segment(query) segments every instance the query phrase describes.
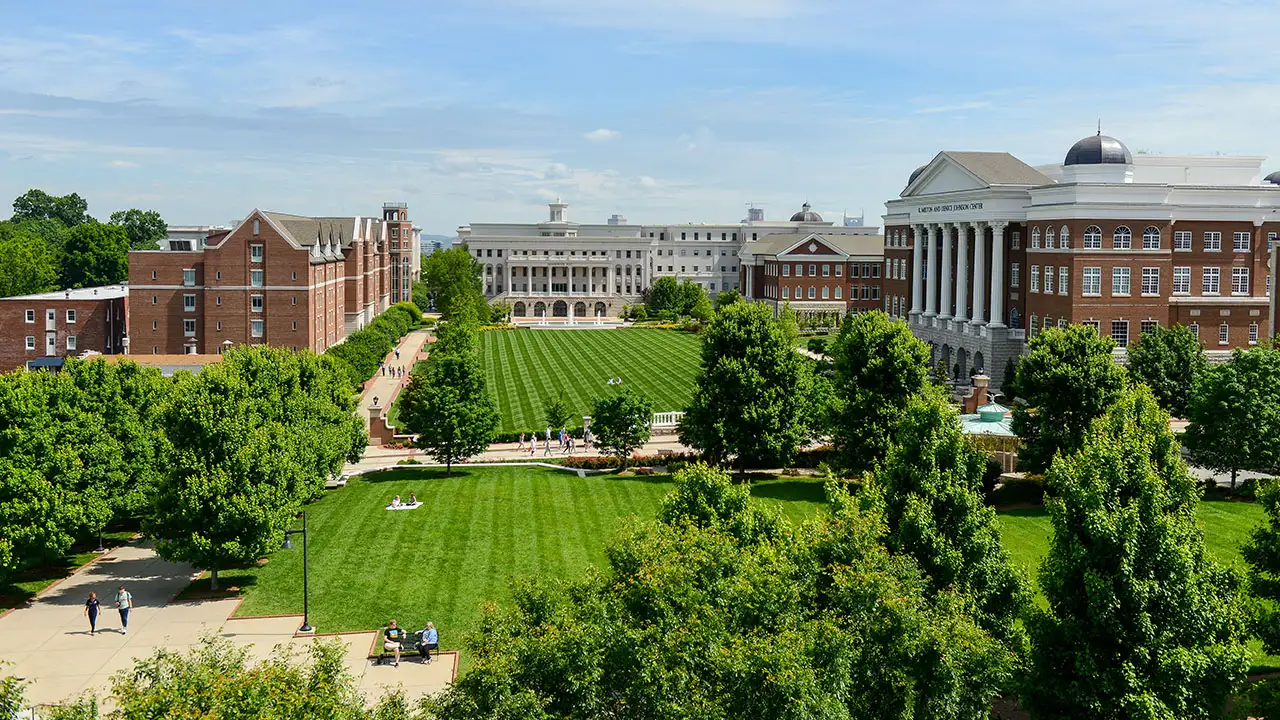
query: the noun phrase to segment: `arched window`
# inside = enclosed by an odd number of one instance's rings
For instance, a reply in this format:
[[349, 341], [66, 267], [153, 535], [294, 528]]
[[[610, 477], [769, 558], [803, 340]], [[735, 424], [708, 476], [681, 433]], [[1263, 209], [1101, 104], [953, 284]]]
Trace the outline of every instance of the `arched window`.
[[1087, 227], [1084, 233], [1084, 242], [1083, 247], [1087, 249], [1101, 249], [1102, 233], [1100, 227], [1092, 225]]
[[1160, 249], [1161, 241], [1161, 233], [1158, 227], [1153, 226], [1149, 226], [1144, 229], [1143, 238], [1143, 249], [1148, 250], [1156, 250]]
[[1034, 227], [1031, 232], [1031, 248], [1041, 248], [1041, 231], [1039, 227]]
[[1061, 248], [1066, 249], [1070, 247], [1069, 240], [1069, 227], [1065, 224], [1061, 226], [1059, 233], [1060, 245]]
[[822, 299], [826, 300], [829, 299], [829, 288], [825, 286], [822, 289]]
[[1047, 227], [1045, 230], [1045, 247], [1050, 249], [1055, 248], [1056, 243], [1055, 240], [1055, 230], [1051, 227]]
[[808, 299], [816, 299], [816, 290], [815, 286], [810, 286], [808, 290]]
[[1130, 230], [1127, 226], [1118, 226], [1113, 233], [1113, 249], [1130, 249], [1132, 245], [1132, 234]]

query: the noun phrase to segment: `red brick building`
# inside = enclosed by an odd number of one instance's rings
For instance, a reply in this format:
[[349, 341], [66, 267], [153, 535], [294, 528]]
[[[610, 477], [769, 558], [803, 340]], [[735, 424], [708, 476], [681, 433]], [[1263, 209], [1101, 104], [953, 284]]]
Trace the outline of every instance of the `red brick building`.
[[884, 254], [883, 241], [877, 228], [844, 227], [828, 231], [774, 233], [746, 243], [739, 256], [741, 272], [740, 285], [746, 298], [772, 303], [777, 308], [787, 305], [797, 313], [857, 313], [882, 307]]
[[[130, 252], [131, 354], [216, 354], [236, 344], [268, 344], [321, 352], [344, 339], [346, 334], [362, 327], [392, 304], [393, 260], [407, 260], [414, 235], [403, 203], [387, 204], [383, 218], [357, 217], [309, 217], [254, 210], [232, 230], [212, 233], [202, 243], [170, 242], [165, 250]], [[394, 279], [401, 285], [408, 285], [401, 272], [397, 266]], [[392, 230], [397, 237], [397, 254], [391, 251]]]
[[125, 352], [128, 332], [128, 288], [123, 285], [118, 285], [0, 298], [0, 373], [18, 368], [61, 367], [66, 357], [76, 357], [89, 353], [116, 354]]

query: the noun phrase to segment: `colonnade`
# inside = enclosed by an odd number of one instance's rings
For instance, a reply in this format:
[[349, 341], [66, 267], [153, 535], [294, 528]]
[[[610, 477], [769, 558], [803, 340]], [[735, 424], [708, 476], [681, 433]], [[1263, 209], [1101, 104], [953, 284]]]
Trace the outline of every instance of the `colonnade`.
[[[964, 222], [922, 223], [913, 225], [914, 240], [911, 314], [997, 328], [1004, 327], [1005, 273], [1004, 240], [1008, 222]], [[987, 244], [991, 242], [990, 278], [988, 283]], [[973, 269], [969, 268], [971, 229], [973, 245]], [[989, 304], [983, 303], [989, 295]]]
[[[505, 265], [502, 270], [504, 290], [508, 295], [528, 296], [533, 297], [574, 295], [593, 296], [637, 295], [647, 285], [646, 270], [642, 264], [617, 265], [553, 263], [521, 264]], [[523, 285], [526, 281], [530, 290], [515, 291], [515, 284], [518, 277]], [[561, 293], [552, 289], [554, 284], [564, 283], [567, 289]], [[536, 277], [539, 284], [545, 280], [546, 289], [534, 289]], [[621, 280], [622, 293], [616, 292]], [[593, 283], [597, 289], [592, 290]]]

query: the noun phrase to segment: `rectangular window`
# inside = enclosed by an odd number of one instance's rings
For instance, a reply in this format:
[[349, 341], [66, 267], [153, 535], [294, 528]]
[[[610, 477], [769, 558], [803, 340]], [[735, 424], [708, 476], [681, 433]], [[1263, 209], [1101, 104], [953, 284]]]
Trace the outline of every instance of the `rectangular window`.
[[1126, 320], [1113, 320], [1111, 324], [1111, 337], [1117, 347], [1127, 347], [1129, 343], [1129, 322]]
[[264, 307], [264, 296], [260, 295], [251, 295], [251, 311], [256, 312], [262, 312]]
[[36, 348], [36, 340], [35, 336], [26, 336], [26, 350], [30, 351], [34, 351]]
[[261, 262], [263, 259], [263, 245], [255, 244], [250, 246], [251, 258], [251, 262]]
[[183, 329], [185, 337], [194, 337], [196, 330], [196, 321], [193, 319], [183, 319]]
[[790, 274], [790, 269], [791, 269], [789, 264], [784, 264], [780, 267], [782, 267], [782, 277], [789, 277], [791, 273]]
[[152, 269], [151, 274], [151, 279], [156, 281], [157, 277], [157, 271]]
[[256, 287], [263, 287], [264, 274], [263, 270], [255, 269], [251, 271], [251, 286]]
[[784, 286], [782, 289], [782, 299], [790, 299], [790, 292], [789, 287]]
[[1251, 322], [1249, 328], [1248, 341], [1250, 345], [1255, 345], [1258, 343], [1259, 335], [1259, 326], [1257, 322]]
[[216, 328], [219, 333], [223, 330], [223, 323], [220, 319], [218, 322], [217, 320]]
[[1208, 295], [1215, 295], [1219, 294], [1220, 288], [1220, 272], [1219, 268], [1213, 267], [1205, 267], [1202, 272], [1202, 293]]
[[1204, 250], [1207, 251], [1221, 251], [1222, 232], [1204, 232], [1203, 236]]
[[1021, 246], [1021, 232], [1016, 230], [1011, 232], [1011, 246], [1013, 250], [1018, 250]]
[[1030, 340], [1034, 338], [1039, 328], [1039, 321], [1036, 315], [1031, 315], [1028, 322], [1028, 328], [1027, 339]]
[[76, 310], [72, 309], [67, 309], [65, 314], [66, 322], [69, 323], [76, 323], [77, 317]]
[[1144, 334], [1153, 330], [1158, 326], [1158, 322], [1154, 320], [1144, 320], [1140, 322], [1140, 335]]
[[1233, 232], [1233, 251], [1238, 252], [1248, 252], [1250, 249], [1250, 232]]
[[152, 326], [153, 330], [157, 330], [158, 328], [158, 323], [157, 319], [152, 321]]
[[873, 279], [877, 279], [881, 277], [881, 265], [878, 263], [871, 266], [871, 276]]
[[1190, 293], [1191, 273], [1191, 268], [1188, 266], [1178, 266], [1173, 268], [1173, 293], [1176, 295], [1180, 294], [1185, 295]]
[[1064, 266], [1059, 267], [1058, 286], [1058, 295], [1067, 295], [1068, 293], [1069, 278], [1070, 268]]
[[830, 265], [824, 264], [822, 267], [822, 277], [830, 277]]
[[1160, 292], [1159, 287], [1160, 269], [1157, 267], [1144, 267], [1141, 271], [1141, 291], [1143, 295], [1156, 295]]
[[222, 303], [222, 299], [220, 295], [216, 296], [216, 305], [221, 307]]
[[1248, 295], [1250, 291], [1250, 268], [1232, 268], [1232, 294]]
[[36, 315], [34, 309], [26, 309], [25, 312], [25, 323], [35, 323]]
[[1039, 292], [1040, 267], [1037, 265], [1030, 265], [1030, 273], [1029, 280], [1030, 278], [1029, 292]]
[[836, 286], [834, 290], [834, 295], [835, 299], [842, 299], [842, 286]]
[[196, 296], [193, 294], [183, 294], [183, 306], [184, 312], [194, 312], [196, 308]]
[[822, 289], [822, 299], [826, 300], [829, 299], [829, 288], [825, 286]]
[[1229, 324], [1225, 322], [1220, 324], [1218, 342], [1219, 345], [1227, 345], [1229, 342]]
[[264, 321], [255, 319], [250, 321], [251, 329], [251, 336], [257, 338], [263, 337], [264, 333]]
[[1046, 265], [1044, 269], [1044, 286], [1043, 291], [1047, 294], [1053, 294], [1054, 290], [1055, 267]]
[[850, 278], [860, 278], [860, 265], [856, 264], [851, 264]]
[[188, 287], [195, 286], [195, 269], [183, 269], [183, 285]]
[[1082, 296], [1101, 296], [1101, 267], [1083, 267], [1082, 290]]
[[1020, 263], [1015, 262], [1010, 264], [1010, 287], [1020, 287]]
[[816, 265], [810, 264], [808, 269], [810, 277], [817, 277], [816, 269]]
[[1188, 231], [1175, 231], [1173, 247], [1174, 251], [1190, 251], [1192, 248], [1192, 232]]
[[1127, 267], [1113, 267], [1112, 292], [1112, 296], [1128, 296], [1131, 292], [1131, 269]]
[[254, 218], [252, 226], [253, 234], [256, 235], [260, 235], [260, 221]]
[[816, 289], [813, 285], [808, 288], [808, 299], [816, 299]]
[[70, 352], [77, 350], [77, 340], [76, 336], [67, 336], [66, 341], [66, 350]]
[[1198, 323], [1192, 322], [1188, 327], [1198, 341], [1199, 340], [1200, 334], [1200, 327]]

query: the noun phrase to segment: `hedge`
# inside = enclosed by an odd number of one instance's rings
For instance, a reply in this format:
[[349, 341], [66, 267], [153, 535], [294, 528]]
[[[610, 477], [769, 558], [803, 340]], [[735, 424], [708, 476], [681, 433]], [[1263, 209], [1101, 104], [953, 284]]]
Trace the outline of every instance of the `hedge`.
[[400, 302], [385, 311], [363, 328], [348, 335], [344, 341], [327, 349], [325, 354], [335, 359], [344, 370], [355, 387], [359, 387], [376, 373], [383, 360], [394, 350], [400, 339], [421, 324], [421, 312], [414, 303]]

